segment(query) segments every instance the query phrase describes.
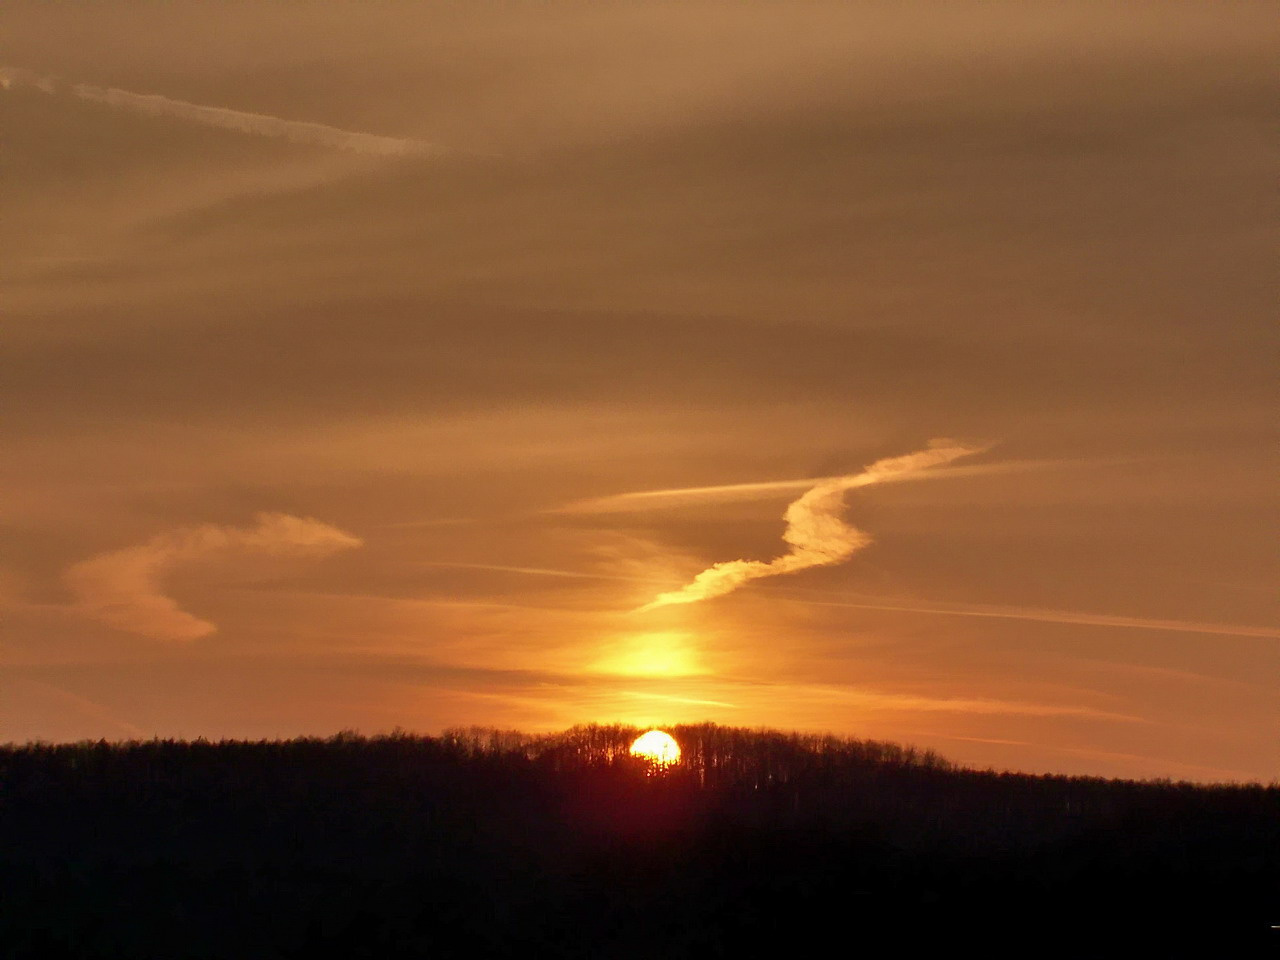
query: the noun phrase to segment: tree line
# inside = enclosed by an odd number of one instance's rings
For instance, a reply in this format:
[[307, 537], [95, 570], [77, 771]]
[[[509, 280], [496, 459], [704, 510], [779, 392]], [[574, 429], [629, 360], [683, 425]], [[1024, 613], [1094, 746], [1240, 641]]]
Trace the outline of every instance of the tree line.
[[682, 748], [682, 763], [659, 771], [627, 752], [639, 730], [625, 725], [586, 725], [550, 735], [467, 727], [430, 737], [405, 733], [266, 741], [33, 744], [0, 748], [0, 956], [54, 958], [310, 958], [322, 949], [349, 957], [742, 957], [808, 953], [833, 937], [851, 949], [883, 935], [909, 954], [974, 938], [989, 953], [1079, 956], [1180, 955], [1209, 943], [1217, 955], [1272, 946], [1280, 912], [1280, 787], [1012, 774], [959, 768], [929, 752], [877, 741], [697, 724], [668, 727]]

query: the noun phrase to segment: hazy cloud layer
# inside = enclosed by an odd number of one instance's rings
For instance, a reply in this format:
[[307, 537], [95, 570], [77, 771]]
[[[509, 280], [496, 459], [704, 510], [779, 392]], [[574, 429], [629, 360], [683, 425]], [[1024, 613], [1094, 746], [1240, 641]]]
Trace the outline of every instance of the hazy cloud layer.
[[195, 640], [216, 632], [216, 625], [183, 610], [174, 599], [164, 593], [162, 581], [165, 574], [177, 565], [237, 551], [287, 556], [321, 557], [363, 545], [360, 539], [317, 520], [276, 513], [262, 513], [254, 526], [243, 528], [209, 525], [178, 529], [157, 536], [141, 545], [96, 556], [71, 566], [64, 577], [74, 596], [74, 604], [82, 613], [117, 628], [161, 640]]
[[[1274, 229], [1275, 4], [1182, 2], [887, 4], [874, 0], [763, 4], [703, 0], [474, 4], [197, 2], [74, 4], [6, 0], [3, 62], [23, 66], [0, 97], [0, 412], [0, 664], [77, 664], [82, 674], [44, 678], [151, 732], [264, 736], [363, 727], [706, 719], [816, 728], [932, 746], [977, 762], [1087, 773], [1179, 774], [1173, 761], [1274, 775], [1275, 644], [1274, 316], [1268, 236]], [[975, 457], [908, 475], [829, 508], [836, 535], [828, 554], [778, 542], [786, 502], [928, 436], [999, 437], [1001, 458], [1047, 466], [1016, 470]], [[240, 545], [199, 550], [190, 517], [240, 524], [262, 505], [368, 534], [369, 544], [315, 564]], [[631, 612], [718, 559], [740, 558], [750, 574], [793, 549], [804, 574], [751, 583], [731, 600]], [[929, 700], [1083, 706], [1157, 721], [1121, 724], [1075, 715], [951, 713], [945, 734], [973, 740], [928, 742]], [[392, 649], [428, 665], [364, 689], [345, 668], [305, 678], [326, 652], [358, 665]], [[1248, 696], [1144, 675], [1064, 669], [1072, 656], [1248, 683]], [[59, 736], [58, 699], [28, 694], [29, 723], [0, 715], [0, 731]], [[497, 692], [468, 676], [440, 695], [441, 664], [528, 671]], [[900, 709], [808, 690], [826, 681], [923, 698]], [[721, 681], [789, 677], [806, 690], [746, 697]], [[1068, 758], [1062, 746], [1169, 759], [1149, 766]], [[219, 627], [217, 643], [146, 643], [103, 622], [175, 639]], [[635, 678], [588, 672], [616, 647]], [[67, 567], [108, 549], [77, 572], [89, 585], [67, 604]], [[832, 565], [862, 536], [877, 546]], [[579, 678], [576, 698], [546, 673]]]
[[771, 561], [738, 560], [718, 563], [697, 575], [692, 582], [679, 590], [661, 594], [641, 610], [647, 610], [667, 605], [692, 603], [730, 593], [751, 580], [795, 572], [809, 568], [842, 563], [871, 542], [869, 535], [843, 521], [844, 494], [851, 489], [883, 482], [980, 452], [982, 448], [961, 445], [949, 440], [934, 440], [928, 449], [875, 462], [859, 474], [834, 478], [814, 486], [788, 507], [784, 515], [786, 523], [783, 539], [791, 547], [789, 552]]

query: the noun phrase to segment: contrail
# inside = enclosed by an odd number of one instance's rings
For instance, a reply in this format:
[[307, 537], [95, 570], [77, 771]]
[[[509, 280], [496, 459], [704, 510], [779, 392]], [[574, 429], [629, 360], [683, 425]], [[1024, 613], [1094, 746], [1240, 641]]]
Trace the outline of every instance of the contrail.
[[781, 492], [811, 488], [833, 477], [812, 477], [801, 479], [729, 484], [636, 491], [575, 501], [546, 512], [563, 514], [580, 513], [604, 513], [618, 511], [652, 509], [701, 500], [738, 500], [765, 499]]
[[950, 440], [936, 440], [924, 451], [877, 461], [859, 474], [834, 478], [817, 484], [789, 505], [784, 515], [786, 523], [783, 539], [791, 547], [789, 552], [771, 561], [735, 560], [716, 564], [696, 576], [694, 580], [679, 590], [661, 594], [636, 612], [668, 605], [692, 603], [730, 593], [750, 580], [796, 572], [810, 567], [839, 564], [870, 543], [869, 535], [843, 522], [840, 516], [844, 506], [844, 493], [850, 489], [882, 482], [980, 452], [983, 448], [965, 446]]
[[633, 583], [663, 584], [670, 583], [672, 578], [646, 578], [548, 568], [516, 566], [493, 564], [443, 561], [417, 561], [419, 566], [512, 573], [536, 576], [577, 579], [619, 581]]
[[271, 137], [369, 155], [396, 157], [438, 157], [446, 152], [442, 147], [421, 140], [398, 138], [345, 130], [323, 124], [285, 119], [274, 116], [202, 105], [154, 94], [143, 94], [85, 84], [68, 84], [55, 77], [16, 67], [0, 67], [0, 88], [28, 87], [51, 95], [68, 94], [80, 99], [143, 115], [166, 117], [258, 136]]
[[948, 605], [826, 601], [805, 599], [800, 602], [825, 606], [921, 614], [1019, 620], [1070, 625], [1141, 629], [1145, 630], [1268, 639], [1280, 639], [1280, 630], [1268, 627], [1124, 616], [1028, 607], [971, 604], [967, 605], [954, 604]]
[[[680, 507], [704, 501], [741, 501], [770, 499], [780, 493], [811, 488], [840, 477], [825, 476], [808, 478], [634, 491], [573, 501], [544, 512], [558, 514], [629, 512]], [[932, 478], [936, 479], [1001, 474], [1067, 467], [1104, 464], [1109, 461], [1057, 460], [1043, 459], [1009, 461], [935, 469], [924, 473], [909, 473], [887, 478], [893, 482]]]

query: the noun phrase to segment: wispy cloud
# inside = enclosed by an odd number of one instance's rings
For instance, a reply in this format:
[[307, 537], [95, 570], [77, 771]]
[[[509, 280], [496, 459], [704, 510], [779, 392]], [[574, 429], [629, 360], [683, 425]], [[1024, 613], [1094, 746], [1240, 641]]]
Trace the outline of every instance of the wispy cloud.
[[363, 154], [396, 157], [433, 157], [445, 154], [445, 150], [437, 145], [416, 139], [399, 138], [346, 130], [322, 124], [281, 118], [268, 115], [197, 104], [156, 94], [144, 94], [86, 84], [68, 84], [56, 77], [20, 68], [0, 66], [0, 88], [7, 90], [18, 87], [35, 89], [50, 95], [65, 95], [142, 115], [165, 117], [257, 136], [271, 137]]
[[177, 565], [235, 551], [287, 556], [321, 557], [363, 545], [361, 539], [317, 520], [278, 513], [259, 513], [254, 526], [241, 528], [208, 524], [165, 532], [140, 545], [92, 557], [69, 568], [63, 576], [74, 597], [74, 606], [83, 614], [117, 628], [156, 639], [186, 641], [216, 633], [216, 626], [181, 609], [175, 600], [163, 593], [162, 577]]
[[783, 539], [791, 547], [789, 552], [771, 561], [735, 560], [716, 564], [696, 576], [693, 581], [678, 590], [661, 594], [639, 610], [647, 610], [667, 605], [692, 603], [730, 593], [751, 580], [795, 572], [813, 567], [842, 563], [871, 542], [869, 535], [843, 521], [844, 495], [848, 490], [879, 483], [950, 462], [961, 457], [978, 453], [981, 449], [946, 440], [934, 440], [926, 450], [874, 462], [861, 473], [826, 480], [811, 488], [788, 507], [784, 515], [786, 523]]
[[557, 513], [602, 513], [660, 508], [686, 502], [713, 500], [737, 501], [770, 498], [780, 493], [810, 488], [835, 478], [825, 477], [788, 480], [675, 488], [629, 492], [601, 497], [575, 501], [553, 511]]
[[967, 742], [998, 745], [1015, 746], [1037, 746], [1032, 741], [1008, 739], [960, 736], [937, 733], [930, 733], [929, 735], [943, 739], [961, 742]]
[[1269, 639], [1280, 639], [1280, 630], [1267, 627], [1225, 624], [1167, 619], [1134, 617], [1029, 607], [970, 604], [946, 604], [901, 602], [801, 600], [803, 602], [827, 606], [933, 615], [959, 616], [1018, 620], [1075, 625], [1134, 629]]
[[[821, 477], [634, 491], [573, 501], [547, 512], [564, 514], [629, 512], [671, 508], [690, 503], [703, 503], [708, 501], [733, 502], [771, 499], [782, 493], [813, 488], [819, 485], [845, 479], [843, 475]], [[1081, 466], [1096, 461], [1046, 460], [1021, 460], [962, 466], [940, 467], [924, 472], [907, 472], [884, 478], [878, 482], [899, 482], [923, 479], [938, 479], [1011, 473], [1069, 466]]]
[[912, 712], [940, 712], [985, 715], [1069, 716], [1123, 723], [1149, 723], [1143, 717], [1080, 706], [1048, 704], [985, 698], [962, 698], [933, 697], [884, 693], [862, 693], [854, 696], [880, 706]]
[[827, 683], [797, 683], [739, 680], [728, 687], [739, 702], [758, 701], [762, 693], [771, 702], [796, 702], [825, 713], [843, 707], [851, 707], [859, 710], [901, 712], [909, 714], [948, 713], [987, 716], [1071, 717], [1109, 722], [1146, 725], [1151, 721], [1139, 716], [1070, 703], [1048, 703], [979, 696], [971, 697], [899, 692], [862, 686]]
[[473, 570], [480, 571], [517, 574], [531, 576], [604, 581], [615, 581], [633, 583], [667, 584], [672, 582], [672, 578], [647, 578], [550, 568], [464, 562], [436, 561], [418, 561], [417, 565], [424, 567]]
[[686, 697], [656, 693], [624, 690], [617, 693], [618, 696], [630, 699], [660, 701], [660, 702], [695, 706], [709, 706], [736, 709], [737, 705], [725, 701]]

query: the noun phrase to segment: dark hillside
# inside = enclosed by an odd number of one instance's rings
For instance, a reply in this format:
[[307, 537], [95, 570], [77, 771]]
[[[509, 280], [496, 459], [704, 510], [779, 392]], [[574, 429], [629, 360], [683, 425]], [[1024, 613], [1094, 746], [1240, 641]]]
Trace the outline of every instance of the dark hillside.
[[673, 727], [686, 762], [657, 775], [625, 753], [635, 729], [592, 726], [545, 738], [478, 729], [429, 738], [402, 735], [265, 742], [38, 745], [0, 751], [0, 957], [148, 958], [405, 957], [563, 956], [589, 958], [809, 956], [834, 946], [849, 955], [886, 947], [907, 955], [977, 944], [985, 953], [1027, 956], [1274, 956], [1280, 912], [1280, 787], [1148, 783], [971, 772], [898, 745], [703, 726]]

